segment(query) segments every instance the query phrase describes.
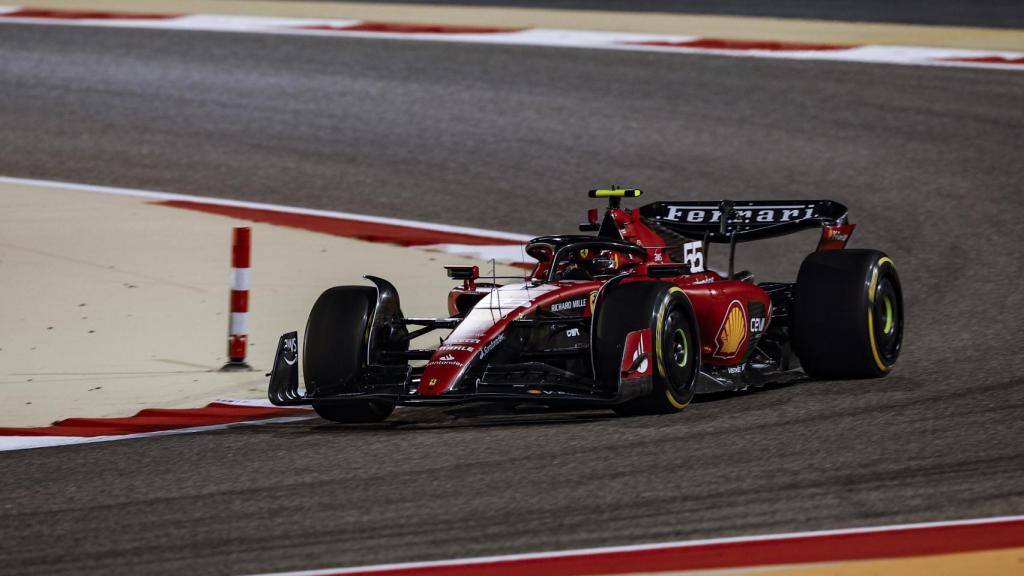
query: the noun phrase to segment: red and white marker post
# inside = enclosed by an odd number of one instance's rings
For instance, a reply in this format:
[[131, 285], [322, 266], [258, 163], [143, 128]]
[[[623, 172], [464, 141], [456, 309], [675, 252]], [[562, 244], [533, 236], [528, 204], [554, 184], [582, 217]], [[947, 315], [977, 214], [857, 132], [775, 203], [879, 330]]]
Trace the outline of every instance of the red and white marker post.
[[228, 353], [229, 361], [223, 368], [227, 370], [236, 369], [249, 370], [249, 366], [246, 362], [248, 330], [251, 248], [251, 229], [247, 227], [234, 227], [233, 232], [229, 328], [228, 339]]

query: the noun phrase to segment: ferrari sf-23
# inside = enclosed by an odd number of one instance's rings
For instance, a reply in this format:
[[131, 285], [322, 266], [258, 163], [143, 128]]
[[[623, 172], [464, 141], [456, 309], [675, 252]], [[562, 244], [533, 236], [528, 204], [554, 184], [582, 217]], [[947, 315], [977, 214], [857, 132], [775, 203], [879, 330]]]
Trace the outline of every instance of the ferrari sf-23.
[[[847, 207], [831, 200], [655, 202], [632, 209], [621, 207], [622, 199], [640, 197], [639, 189], [591, 190], [591, 198], [608, 198], [606, 210], [591, 209], [580, 234], [541, 236], [526, 243], [524, 252], [537, 261], [527, 277], [481, 278], [477, 266], [445, 266], [449, 277], [462, 282], [448, 293], [448, 318], [406, 317], [396, 287], [382, 278], [366, 276], [373, 286], [340, 286], [325, 290], [312, 307], [301, 344], [304, 390], [299, 387], [299, 343], [296, 331], [281, 336], [269, 385], [269, 399], [278, 406], [310, 404], [323, 419], [347, 423], [382, 421], [398, 406], [435, 406], [481, 402], [613, 409], [623, 415], [662, 414], [682, 410], [697, 393], [713, 393], [807, 378], [820, 379], [873, 378], [888, 374], [899, 356], [903, 331], [902, 290], [893, 260], [880, 251], [845, 248], [855, 226], [848, 221]], [[733, 271], [736, 244], [808, 229], [822, 229], [817, 249], [804, 258], [795, 282], [757, 282], [749, 271]], [[706, 266], [710, 247], [717, 243], [728, 256], [728, 271], [715, 272]], [[436, 348], [412, 348], [411, 340], [433, 331], [443, 331]]]

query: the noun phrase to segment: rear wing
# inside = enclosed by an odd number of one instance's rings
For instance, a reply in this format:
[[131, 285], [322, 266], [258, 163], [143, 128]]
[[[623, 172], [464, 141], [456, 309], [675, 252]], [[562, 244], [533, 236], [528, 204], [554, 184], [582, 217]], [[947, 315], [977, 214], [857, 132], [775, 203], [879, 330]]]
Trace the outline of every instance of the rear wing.
[[705, 239], [710, 242], [740, 242], [778, 236], [810, 228], [823, 228], [848, 224], [848, 210], [843, 204], [828, 200], [765, 201], [722, 201], [682, 202], [656, 202], [639, 207], [642, 217], [691, 239]]

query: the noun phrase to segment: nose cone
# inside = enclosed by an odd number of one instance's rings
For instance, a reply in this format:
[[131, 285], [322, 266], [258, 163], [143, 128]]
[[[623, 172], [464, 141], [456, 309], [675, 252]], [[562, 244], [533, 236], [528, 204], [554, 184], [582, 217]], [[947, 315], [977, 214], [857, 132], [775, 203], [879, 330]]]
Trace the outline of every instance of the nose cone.
[[449, 350], [438, 350], [426, 366], [422, 375], [418, 390], [419, 396], [438, 396], [451, 390], [459, 380], [465, 366], [473, 356], [472, 352], [452, 350], [455, 345], [441, 347]]
[[424, 369], [418, 389], [419, 396], [438, 396], [451, 390], [457, 385], [467, 366], [490, 340], [490, 333], [501, 328], [495, 325], [502, 320], [499, 316], [474, 310], [466, 317], [437, 350]]
[[542, 286], [512, 285], [496, 289], [480, 300], [437, 350], [424, 368], [417, 392], [419, 396], [438, 396], [456, 389], [472, 363], [484, 358], [493, 346], [500, 344], [504, 337], [504, 331], [512, 319], [529, 312], [534, 305], [535, 299], [558, 288], [554, 286]]

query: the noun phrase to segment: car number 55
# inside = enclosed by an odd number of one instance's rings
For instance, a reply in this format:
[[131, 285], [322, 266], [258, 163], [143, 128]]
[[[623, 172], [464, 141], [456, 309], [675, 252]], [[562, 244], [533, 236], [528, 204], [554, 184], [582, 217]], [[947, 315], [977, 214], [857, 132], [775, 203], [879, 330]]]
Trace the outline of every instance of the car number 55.
[[699, 241], [684, 243], [683, 248], [684, 263], [689, 264], [691, 273], [704, 272], [704, 264], [703, 243]]

